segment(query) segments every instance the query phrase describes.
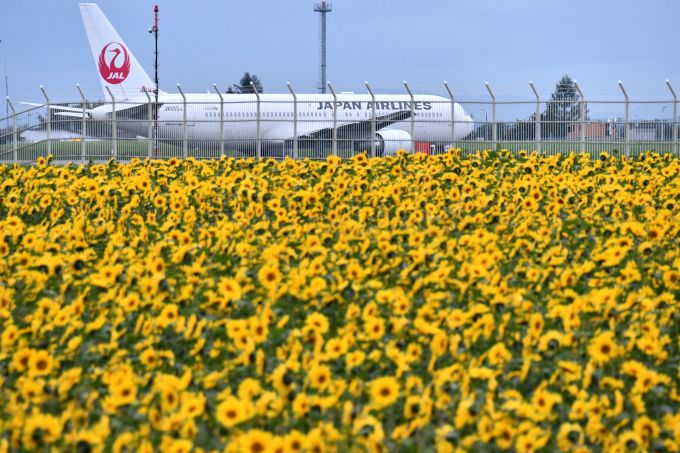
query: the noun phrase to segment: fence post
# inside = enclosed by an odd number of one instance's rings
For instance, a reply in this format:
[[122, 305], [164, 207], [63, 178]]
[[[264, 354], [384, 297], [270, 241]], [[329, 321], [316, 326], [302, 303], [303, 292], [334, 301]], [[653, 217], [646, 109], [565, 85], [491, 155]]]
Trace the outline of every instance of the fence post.
[[215, 83], [213, 83], [213, 87], [220, 99], [220, 157], [224, 156], [225, 152], [224, 145], [224, 105], [223, 96]]
[[372, 108], [371, 121], [371, 136], [370, 138], [371, 142], [371, 157], [376, 157], [376, 109], [375, 107], [376, 99], [375, 95], [368, 82], [366, 80], [365, 85], [370, 95], [372, 100], [371, 104]]
[[183, 137], [182, 141], [183, 145], [182, 144], [183, 150], [183, 158], [188, 158], [188, 140], [187, 117], [187, 102], [185, 94], [179, 83], [178, 82], [177, 88], [182, 97], [183, 101]]
[[497, 136], [496, 111], [496, 99], [494, 94], [488, 82], [485, 83], [486, 88], [490, 95], [492, 99], [492, 147], [495, 151], [496, 148]]
[[18, 151], [17, 146], [18, 148], [17, 125], [17, 118], [16, 111], [9, 97], [6, 97], [6, 101], [12, 113], [12, 143], [13, 159], [14, 163], [18, 163]]
[[152, 101], [148, 91], [144, 90], [147, 99], [148, 111], [148, 116], [149, 120], [148, 120], [147, 143], [147, 156], [150, 160], [152, 156], [152, 146], [153, 124], [153, 112]]
[[629, 123], [629, 97], [623, 85], [622, 81], [619, 80], [618, 84], [625, 98], [625, 122], [624, 129], [625, 151], [625, 156], [629, 158], [630, 150], [630, 146]]
[[82, 101], [82, 106], [83, 114], [82, 118], [81, 150], [81, 162], [84, 164], [86, 160], [86, 130], [87, 108], [88, 102], [79, 84], [76, 84], [76, 87], [81, 97]]
[[332, 86], [330, 80], [327, 85], [332, 95], [334, 100], [333, 117], [333, 123], [332, 146], [332, 156], [338, 156], [337, 135], [337, 110], [338, 106], [336, 93]]
[[577, 81], [574, 81], [575, 85], [580, 97], [580, 115], [579, 119], [580, 135], [580, 152], [585, 154], [585, 144], [586, 128], [587, 106], [585, 97], [581, 88]]
[[670, 81], [667, 78], [666, 83], [673, 96], [673, 108], [672, 131], [672, 152], [677, 155], [678, 151], [677, 147], [678, 141], [678, 117], [677, 119], [678, 111], [678, 101], [676, 93]]
[[256, 154], [258, 159], [262, 159], [261, 138], [261, 100], [260, 95], [256, 87], [252, 81], [250, 84], [253, 91], [256, 96], [257, 102], [257, 107], [256, 130]]
[[536, 97], [535, 125], [535, 138], [536, 148], [539, 155], [541, 154], [541, 121], [540, 116], [541, 118], [540, 107], [540, 98], [539, 94], [532, 81], [529, 81], [529, 84]]
[[415, 99], [413, 94], [406, 80], [403, 83], [407, 92], [409, 95], [411, 100], [410, 109], [411, 116], [410, 119], [410, 125], [411, 147], [411, 152], [414, 153], [416, 152], [415, 139]]
[[448, 81], [444, 81], [444, 85], [447, 91], [450, 98], [451, 104], [451, 148], [455, 150], [455, 121], [456, 123], [455, 116], [455, 104], [454, 95], [447, 82]]
[[112, 147], [113, 158], [116, 159], [117, 157], [117, 132], [116, 109], [116, 101], [109, 87], [106, 85], [106, 90], [111, 98], [112, 104], [112, 111], [111, 115], [112, 123], [112, 131], [113, 149]]
[[294, 141], [293, 144], [293, 158], [297, 160], [298, 154], [298, 111], [297, 96], [292, 87], [291, 83], [287, 81], [287, 86], [289, 90], [293, 97], [293, 117], [294, 115], [293, 124]]
[[44, 87], [45, 86], [40, 85], [40, 88], [46, 100], [47, 114], [46, 124], [47, 132], [47, 152], [49, 156], [51, 153], [51, 111], [50, 100], [48, 95]]

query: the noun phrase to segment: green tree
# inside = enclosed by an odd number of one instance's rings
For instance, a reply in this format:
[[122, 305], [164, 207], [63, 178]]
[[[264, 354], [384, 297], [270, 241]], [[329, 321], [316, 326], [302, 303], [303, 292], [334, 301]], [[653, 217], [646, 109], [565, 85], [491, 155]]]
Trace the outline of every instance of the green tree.
[[[571, 128], [575, 128], [580, 118], [581, 113], [580, 108], [580, 96], [576, 87], [575, 81], [565, 74], [559, 81], [547, 104], [546, 110], [541, 114], [541, 134], [542, 138], [555, 139], [562, 139], [566, 138]], [[588, 117], [588, 113], [586, 108], [586, 120]]]
[[251, 81], [259, 93], [263, 93], [263, 86], [257, 75], [253, 74], [252, 75], [246, 71], [238, 83], [233, 85], [228, 92], [237, 93], [252, 93], [254, 92], [251, 85]]

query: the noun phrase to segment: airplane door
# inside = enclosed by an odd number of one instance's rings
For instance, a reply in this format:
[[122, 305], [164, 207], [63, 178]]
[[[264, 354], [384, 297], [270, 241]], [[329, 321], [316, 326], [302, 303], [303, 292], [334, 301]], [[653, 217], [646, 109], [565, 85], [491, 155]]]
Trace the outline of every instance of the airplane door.
[[196, 118], [199, 112], [200, 108], [200, 106], [195, 104], [187, 103], [187, 127], [195, 127], [196, 123]]

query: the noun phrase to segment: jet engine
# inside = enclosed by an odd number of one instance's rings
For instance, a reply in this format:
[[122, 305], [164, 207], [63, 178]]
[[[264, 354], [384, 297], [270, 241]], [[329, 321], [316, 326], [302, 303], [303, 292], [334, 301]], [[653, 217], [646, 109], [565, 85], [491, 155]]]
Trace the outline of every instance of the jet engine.
[[[376, 156], [380, 157], [385, 156], [392, 156], [396, 154], [397, 150], [402, 149], [408, 152], [411, 151], [412, 143], [410, 134], [406, 131], [389, 129], [391, 130], [382, 130], [376, 133], [373, 143], [375, 144]], [[355, 151], [360, 152], [365, 151], [370, 153], [372, 142], [369, 140], [365, 140], [354, 142]]]
[[382, 156], [392, 156], [396, 154], [397, 150], [402, 149], [411, 152], [412, 142], [410, 134], [407, 131], [392, 129], [387, 130], [382, 130], [376, 133], [377, 153]]

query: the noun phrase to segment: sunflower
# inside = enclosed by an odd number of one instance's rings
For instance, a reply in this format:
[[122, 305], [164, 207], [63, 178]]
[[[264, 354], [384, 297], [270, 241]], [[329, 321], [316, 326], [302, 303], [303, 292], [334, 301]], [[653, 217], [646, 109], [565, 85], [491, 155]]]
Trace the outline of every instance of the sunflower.
[[24, 348], [15, 352], [12, 358], [12, 362], [11, 367], [19, 372], [23, 372], [28, 366], [29, 361], [33, 353], [32, 349]]
[[152, 348], [146, 348], [139, 356], [139, 361], [147, 368], [153, 369], [158, 363], [158, 355], [156, 351]]
[[531, 401], [534, 412], [534, 416], [536, 420], [544, 420], [550, 416], [554, 407], [563, 401], [560, 394], [550, 392], [545, 390], [545, 387], [539, 387], [534, 394]]
[[430, 348], [434, 356], [439, 356], [443, 354], [447, 351], [448, 339], [445, 332], [441, 331], [433, 336], [430, 346]]
[[543, 330], [545, 323], [543, 317], [540, 313], [533, 313], [529, 321], [529, 329], [527, 333], [530, 337], [534, 338], [538, 338], [541, 334]]
[[[353, 424], [352, 434], [356, 439], [369, 440], [380, 442], [384, 439], [384, 432], [381, 421], [372, 416], [364, 416], [356, 419]], [[375, 448], [368, 450], [371, 451], [375, 451]]]
[[6, 327], [4, 331], [0, 337], [0, 344], [4, 350], [9, 349], [20, 336], [19, 329], [15, 325], [11, 324]]
[[369, 339], [374, 340], [379, 340], [383, 337], [385, 333], [385, 329], [384, 320], [378, 317], [374, 317], [369, 319], [365, 323], [365, 331]]
[[167, 201], [165, 197], [161, 195], [157, 195], [154, 199], [153, 202], [154, 206], [158, 209], [162, 209], [166, 207], [167, 205]]
[[615, 332], [607, 331], [598, 335], [592, 339], [588, 347], [588, 352], [592, 360], [597, 364], [603, 365], [608, 362], [619, 354], [619, 348], [615, 340], [614, 333]]
[[261, 430], [253, 429], [255, 430], [250, 430], [238, 437], [238, 443], [239, 451], [243, 453], [268, 453], [273, 451], [272, 444], [274, 437], [269, 433]]
[[523, 434], [518, 436], [515, 444], [515, 448], [518, 453], [531, 453], [539, 449], [536, 443], [534, 438], [528, 434]]
[[511, 424], [504, 420], [494, 422], [494, 438], [496, 445], [502, 449], [509, 449], [513, 444], [515, 432]]
[[131, 293], [124, 297], [120, 304], [125, 311], [131, 312], [137, 310], [140, 306], [141, 301], [140, 296], [136, 293]]
[[406, 400], [404, 404], [404, 418], [409, 419], [416, 417], [421, 413], [422, 405], [421, 396], [409, 396]]
[[179, 315], [179, 306], [172, 304], [165, 306], [159, 315], [156, 319], [157, 325], [163, 328], [173, 323], [177, 322]]
[[560, 427], [557, 436], [557, 443], [561, 451], [571, 451], [575, 447], [582, 444], [584, 440], [584, 436], [583, 431], [580, 425], [572, 423], [563, 423]]
[[352, 263], [347, 266], [346, 273], [349, 278], [349, 281], [356, 282], [361, 280], [365, 272], [363, 268], [357, 263]]
[[338, 358], [346, 354], [348, 347], [348, 342], [343, 338], [333, 338], [326, 342], [324, 349], [326, 360], [333, 360]]
[[643, 256], [647, 257], [651, 255], [654, 248], [654, 244], [653, 242], [645, 241], [640, 244], [637, 249], [638, 253]]
[[160, 399], [162, 410], [165, 412], [170, 412], [179, 407], [180, 397], [176, 389], [168, 385], [163, 388], [160, 393]]
[[396, 378], [389, 376], [373, 379], [369, 384], [369, 391], [371, 404], [378, 409], [383, 409], [395, 403], [399, 397], [399, 383]]
[[297, 394], [292, 402], [292, 408], [294, 415], [298, 418], [303, 418], [309, 411], [311, 407], [310, 401], [311, 401], [309, 397], [304, 393]]
[[657, 422], [653, 420], [646, 416], [642, 416], [635, 421], [633, 426], [635, 432], [641, 439], [645, 446], [649, 446], [649, 445], [653, 440], [657, 439], [661, 431], [661, 430]]
[[50, 374], [53, 366], [53, 361], [52, 357], [48, 351], [43, 350], [33, 351], [28, 361], [28, 368], [30, 376], [44, 376]]
[[246, 400], [251, 401], [263, 391], [263, 390], [259, 381], [253, 378], [244, 378], [239, 385], [237, 395], [242, 400]]
[[549, 330], [541, 336], [539, 341], [538, 350], [541, 352], [547, 352], [554, 353], [567, 341], [564, 335], [555, 330]]
[[305, 320], [305, 325], [311, 328], [320, 334], [325, 334], [329, 329], [329, 322], [327, 318], [321, 313], [315, 312], [308, 315]]
[[21, 380], [20, 388], [20, 392], [24, 399], [29, 402], [35, 404], [40, 404], [44, 402], [46, 398], [44, 391], [46, 387], [46, 383], [41, 379], [34, 380], [32, 379]]
[[165, 449], [168, 453], [188, 453], [193, 449], [193, 444], [190, 440], [178, 439], [174, 439]]
[[320, 390], [325, 390], [330, 385], [332, 376], [331, 371], [329, 367], [325, 365], [316, 365], [311, 368], [308, 374], [308, 376], [311, 387]]
[[629, 430], [624, 432], [618, 436], [617, 444], [620, 451], [631, 452], [640, 452], [645, 451], [644, 445], [642, 439], [639, 434], [631, 430]]
[[350, 352], [345, 355], [345, 359], [346, 369], [350, 370], [355, 367], [357, 367], [363, 363], [366, 357], [366, 354], [360, 350]]
[[62, 427], [59, 419], [51, 415], [35, 412], [27, 418], [23, 428], [22, 446], [31, 450], [36, 450], [44, 448], [48, 444], [53, 443], [60, 438]]
[[74, 444], [76, 452], [81, 451], [87, 451], [93, 453], [100, 453], [104, 451], [103, 441], [102, 437], [99, 433], [87, 430], [89, 431], [82, 431], [77, 434], [71, 443]]
[[125, 381], [127, 382], [117, 383], [109, 387], [109, 391], [111, 395], [110, 401], [114, 407], [118, 407], [128, 405], [136, 402], [137, 392], [137, 388], [132, 381]]
[[234, 279], [225, 277], [220, 279], [218, 286], [219, 295], [229, 302], [235, 301], [241, 298], [242, 294], [242, 289], [239, 283]]
[[477, 423], [477, 432], [482, 440], [486, 443], [488, 443], [492, 441], [494, 434], [494, 430], [493, 423], [490, 417], [485, 415], [480, 418]]
[[216, 413], [216, 418], [219, 423], [225, 427], [229, 428], [237, 425], [243, 422], [249, 418], [245, 406], [242, 401], [234, 397], [228, 397], [217, 406]]
[[259, 270], [257, 275], [260, 282], [264, 288], [270, 291], [277, 289], [278, 286], [281, 281], [281, 273], [278, 267], [272, 263], [268, 263], [263, 266]]
[[194, 393], [184, 392], [181, 396], [181, 407], [180, 412], [184, 418], [189, 419], [197, 417], [203, 414], [205, 407], [205, 396], [201, 393]]
[[129, 432], [126, 432], [119, 435], [114, 442], [112, 448], [112, 453], [124, 453], [128, 451], [135, 443], [135, 437], [133, 433]]
[[474, 407], [475, 402], [473, 398], [469, 397], [460, 401], [456, 410], [454, 421], [455, 427], [460, 430], [464, 428], [467, 425], [473, 423], [475, 418], [476, 410]]
[[260, 319], [256, 318], [251, 318], [250, 327], [250, 331], [251, 337], [254, 342], [258, 344], [263, 343], [267, 340], [269, 332], [268, 326], [266, 322]]
[[307, 449], [307, 436], [299, 431], [293, 430], [285, 436], [284, 443], [286, 451], [294, 452], [298, 452]]
[[680, 289], [680, 271], [673, 269], [664, 272], [663, 277], [664, 284], [670, 289], [676, 290]]

